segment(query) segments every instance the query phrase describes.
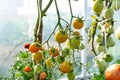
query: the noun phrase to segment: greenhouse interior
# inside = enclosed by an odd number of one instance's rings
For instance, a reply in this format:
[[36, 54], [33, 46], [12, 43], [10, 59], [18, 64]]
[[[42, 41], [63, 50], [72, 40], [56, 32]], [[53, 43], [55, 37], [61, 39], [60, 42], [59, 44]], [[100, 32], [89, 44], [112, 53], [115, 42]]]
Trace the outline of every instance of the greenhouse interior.
[[5, 0], [0, 0], [0, 46], [0, 80], [120, 80], [120, 23], [120, 0], [9, 0], [11, 1]]

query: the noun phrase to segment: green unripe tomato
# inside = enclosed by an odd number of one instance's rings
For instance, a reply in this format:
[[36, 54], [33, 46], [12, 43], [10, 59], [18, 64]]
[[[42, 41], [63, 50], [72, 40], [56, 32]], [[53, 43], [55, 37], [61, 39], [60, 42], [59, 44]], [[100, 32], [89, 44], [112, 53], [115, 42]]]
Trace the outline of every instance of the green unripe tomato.
[[108, 34], [112, 34], [114, 31], [113, 27], [112, 26], [108, 28], [107, 27], [107, 32]]
[[113, 37], [108, 37], [107, 42], [107, 47], [112, 47], [116, 44], [115, 43], [112, 38]]
[[82, 43], [80, 43], [79, 49], [81, 50], [85, 48], [84, 44]]
[[40, 65], [38, 64], [34, 66], [34, 72], [37, 73], [41, 72], [43, 69], [44, 68]]
[[64, 57], [59, 55], [58, 57], [57, 55], [57, 62], [60, 63], [64, 62], [65, 61]]
[[96, 0], [94, 3], [92, 10], [93, 8], [93, 10], [96, 14], [100, 14], [103, 9], [104, 5], [102, 0]]
[[109, 19], [113, 18], [114, 12], [112, 8], [108, 8], [106, 9], [105, 9], [104, 13], [104, 17], [105, 19]]
[[77, 37], [73, 36], [66, 42], [66, 46], [68, 46], [72, 49], [78, 49], [80, 44], [80, 39]]
[[65, 56], [69, 55], [71, 51], [71, 48], [67, 46], [62, 50], [62, 55]]
[[105, 53], [103, 56], [103, 59], [107, 62], [111, 62], [113, 59], [113, 55], [109, 53]]
[[67, 73], [67, 76], [68, 80], [75, 80], [75, 73], [73, 72], [69, 72], [71, 73]]
[[105, 70], [108, 66], [108, 64], [105, 60], [101, 59], [96, 59], [95, 63], [99, 70], [99, 71], [103, 71], [101, 72], [105, 71]]
[[96, 47], [96, 49], [100, 52], [106, 51], [105, 50], [105, 46], [103, 45], [98, 44]]
[[100, 33], [99, 35], [95, 36], [95, 42], [99, 43], [103, 42], [103, 37]]

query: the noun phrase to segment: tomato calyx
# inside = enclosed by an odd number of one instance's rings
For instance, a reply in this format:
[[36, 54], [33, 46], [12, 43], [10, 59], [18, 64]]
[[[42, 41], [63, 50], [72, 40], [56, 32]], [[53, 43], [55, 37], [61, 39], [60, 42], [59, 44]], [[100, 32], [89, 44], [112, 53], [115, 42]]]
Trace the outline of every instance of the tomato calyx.
[[79, 17], [76, 17], [76, 21], [77, 20], [80, 22], [84, 22], [86, 20], [83, 20], [83, 16], [81, 17], [77, 16]]
[[72, 36], [80, 36], [80, 32], [78, 31], [73, 31], [72, 34]]
[[62, 29], [59, 30], [62, 35], [66, 35], [67, 34], [66, 30]]

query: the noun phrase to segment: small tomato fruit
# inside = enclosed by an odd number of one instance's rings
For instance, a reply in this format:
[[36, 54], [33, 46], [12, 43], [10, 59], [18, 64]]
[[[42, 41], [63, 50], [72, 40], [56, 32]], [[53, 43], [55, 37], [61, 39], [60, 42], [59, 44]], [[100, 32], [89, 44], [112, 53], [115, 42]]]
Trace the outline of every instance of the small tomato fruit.
[[24, 48], [27, 49], [29, 48], [30, 44], [31, 43], [26, 43], [25, 45], [24, 43]]
[[47, 76], [47, 73], [45, 72], [41, 72], [40, 75], [40, 80], [45, 80]]
[[75, 73], [73, 72], [69, 72], [71, 73], [67, 73], [67, 78], [70, 80], [75, 80]]
[[59, 55], [59, 51], [58, 48], [51, 47], [48, 52], [52, 57], [55, 57]]
[[104, 17], [105, 19], [109, 19], [113, 18], [114, 12], [112, 8], [108, 8], [106, 9], [105, 9], [104, 13]]
[[45, 65], [49, 68], [51, 68], [53, 65], [52, 59], [50, 58], [48, 58], [45, 63], [47, 64]]
[[103, 71], [101, 72], [105, 71], [105, 70], [108, 66], [108, 64], [105, 60], [101, 59], [96, 59], [95, 63], [99, 70], [99, 71]]
[[31, 69], [30, 66], [25, 66], [24, 71], [26, 72], [30, 72]]
[[67, 39], [68, 37], [68, 33], [64, 30], [60, 29], [62, 30], [58, 30], [55, 34], [54, 38], [56, 42], [60, 43], [64, 43]]
[[93, 11], [97, 14], [100, 14], [103, 9], [104, 5], [102, 0], [95, 0], [95, 1], [93, 5], [93, 9], [92, 7]]
[[35, 61], [39, 61], [43, 59], [43, 54], [41, 50], [37, 51], [39, 52], [33, 53], [32, 54], [32, 60]]
[[63, 73], [68, 73], [72, 71], [73, 71], [73, 67], [71, 63], [68, 61], [63, 61], [65, 62], [61, 63], [61, 66], [60, 64], [59, 70]]
[[32, 43], [31, 43], [29, 47], [29, 51], [33, 53], [38, 52], [40, 49], [40, 44], [38, 42], [34, 42]]
[[80, 40], [79, 37], [72, 36], [68, 41], [67, 39], [66, 46], [68, 46], [72, 49], [78, 49], [80, 44]]
[[74, 20], [73, 23], [73, 27], [76, 29], [81, 29], [84, 25], [84, 20], [83, 22], [82, 18], [78, 18]]
[[113, 59], [113, 55], [109, 53], [104, 53], [103, 55], [103, 59], [107, 62], [111, 62]]
[[111, 65], [108, 67], [107, 68], [105, 71], [104, 76], [105, 74], [105, 80], [120, 80], [120, 64], [115, 64]]

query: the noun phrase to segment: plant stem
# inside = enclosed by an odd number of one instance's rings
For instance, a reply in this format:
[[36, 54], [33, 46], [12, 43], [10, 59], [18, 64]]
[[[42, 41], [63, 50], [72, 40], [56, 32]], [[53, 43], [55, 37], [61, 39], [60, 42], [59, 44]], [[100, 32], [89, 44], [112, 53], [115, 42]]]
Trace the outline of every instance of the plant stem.
[[92, 37], [92, 50], [95, 56], [97, 56], [94, 46], [94, 38], [96, 33], [96, 29], [97, 23], [96, 26], [94, 26], [95, 29], [93, 34]]
[[68, 0], [70, 9], [70, 13], [72, 18], [73, 18], [73, 15], [72, 8], [70, 0]]
[[58, 8], [57, 1], [55, 0], [55, 5], [57, 13], [58, 18], [58, 22], [59, 28], [63, 28], [60, 22], [60, 14]]
[[43, 29], [43, 25], [42, 16], [43, 18], [42, 13], [42, 0], [40, 0], [39, 3], [39, 8], [38, 13], [39, 19], [38, 32], [38, 41], [41, 45], [42, 41], [42, 35]]
[[45, 14], [46, 12], [49, 8], [53, 1], [54, 0], [50, 0], [46, 7], [43, 11]]
[[58, 8], [57, 1], [55, 0], [55, 5], [57, 13], [58, 19], [58, 23], [60, 20], [60, 16]]
[[[71, 16], [69, 29], [71, 30], [72, 21], [73, 17], [73, 14], [71, 4], [70, 0], [68, 0], [69, 4], [70, 12]], [[71, 31], [69, 31], [69, 38], [71, 34]]]
[[36, 33], [38, 32], [39, 20], [40, 16], [38, 16], [42, 14], [40, 14], [39, 3], [40, 3], [39, 0], [37, 0], [37, 9], [38, 13], [36, 25], [34, 31], [34, 41], [35, 41], [39, 40], [37, 38], [38, 34]]
[[92, 38], [92, 50], [95, 56], [97, 56], [94, 46], [94, 35]]

